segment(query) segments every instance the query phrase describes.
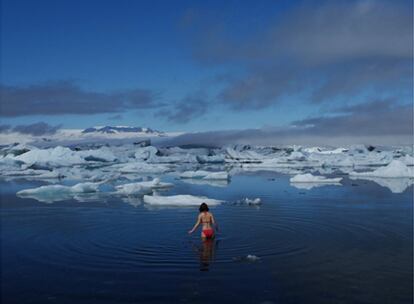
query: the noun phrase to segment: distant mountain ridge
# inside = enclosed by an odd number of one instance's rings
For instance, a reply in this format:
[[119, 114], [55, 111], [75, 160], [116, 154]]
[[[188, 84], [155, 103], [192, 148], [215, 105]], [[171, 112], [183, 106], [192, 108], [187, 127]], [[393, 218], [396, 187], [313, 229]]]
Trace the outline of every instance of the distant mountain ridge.
[[161, 135], [165, 133], [160, 131], [150, 129], [150, 128], [137, 127], [123, 126], [104, 126], [102, 127], [95, 127], [87, 128], [82, 131], [83, 134], [92, 133], [112, 134], [127, 133], [142, 133], [154, 135]]

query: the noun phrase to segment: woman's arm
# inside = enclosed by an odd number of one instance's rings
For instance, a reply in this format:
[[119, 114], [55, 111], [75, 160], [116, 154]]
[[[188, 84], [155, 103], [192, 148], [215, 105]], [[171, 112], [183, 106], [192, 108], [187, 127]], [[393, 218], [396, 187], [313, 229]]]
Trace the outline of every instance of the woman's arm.
[[218, 223], [216, 221], [213, 215], [211, 213], [211, 219], [212, 223], [215, 227], [216, 230], [219, 231]]
[[200, 216], [198, 216], [197, 221], [192, 229], [189, 231], [187, 232], [190, 234], [194, 232], [200, 224]]

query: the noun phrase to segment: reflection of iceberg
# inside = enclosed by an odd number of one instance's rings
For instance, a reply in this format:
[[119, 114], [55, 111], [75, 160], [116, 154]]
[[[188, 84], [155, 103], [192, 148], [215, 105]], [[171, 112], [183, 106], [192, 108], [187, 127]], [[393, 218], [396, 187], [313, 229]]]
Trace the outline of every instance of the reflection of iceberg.
[[293, 183], [339, 183], [342, 179], [341, 177], [337, 178], [328, 178], [324, 176], [315, 176], [309, 173], [305, 173], [307, 174], [300, 174], [293, 176], [295, 177], [290, 178], [290, 182]]
[[298, 183], [292, 182], [291, 185], [292, 186], [298, 189], [311, 190], [309, 189], [326, 186], [332, 185], [330, 186], [342, 186], [342, 184], [340, 183], [314, 183]]
[[157, 206], [198, 206], [204, 202], [210, 206], [219, 205], [222, 201], [201, 196], [185, 195], [161, 196], [153, 196], [145, 195], [143, 199], [146, 204]]
[[349, 177], [353, 180], [362, 179], [372, 181], [383, 187], [385, 187], [389, 189], [392, 193], [402, 193], [409, 187], [414, 184], [414, 180], [409, 178], [391, 178], [369, 177], [351, 177], [353, 176]]
[[122, 197], [122, 201], [131, 205], [135, 207], [142, 205], [143, 201], [142, 202], [142, 197], [132, 196]]
[[196, 179], [183, 179], [182, 181], [186, 183], [198, 185], [205, 185], [217, 187], [226, 187], [229, 185], [229, 181], [227, 180], [214, 180]]
[[99, 187], [101, 183], [93, 183], [88, 182], [84, 183], [80, 183], [73, 186], [55, 185], [50, 185], [42, 186], [37, 188], [29, 189], [22, 190], [16, 193], [18, 196], [24, 198], [32, 198], [42, 202], [51, 203], [56, 201], [60, 201], [75, 198], [75, 196], [80, 197], [84, 194], [94, 193], [99, 191]]

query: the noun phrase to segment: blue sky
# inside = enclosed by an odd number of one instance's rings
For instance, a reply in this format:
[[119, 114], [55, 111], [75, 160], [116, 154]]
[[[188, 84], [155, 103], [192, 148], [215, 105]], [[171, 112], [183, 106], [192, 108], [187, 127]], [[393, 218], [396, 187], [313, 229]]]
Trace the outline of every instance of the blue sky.
[[45, 1], [1, 0], [1, 46], [2, 124], [13, 125], [29, 124], [41, 121], [66, 128], [82, 128], [94, 125], [129, 125], [144, 126], [167, 131], [201, 131], [289, 127], [311, 118], [323, 119], [342, 114], [341, 108], [364, 104], [384, 103], [396, 110], [412, 104], [412, 1], [259, 1], [109, 1], [77, 0]]

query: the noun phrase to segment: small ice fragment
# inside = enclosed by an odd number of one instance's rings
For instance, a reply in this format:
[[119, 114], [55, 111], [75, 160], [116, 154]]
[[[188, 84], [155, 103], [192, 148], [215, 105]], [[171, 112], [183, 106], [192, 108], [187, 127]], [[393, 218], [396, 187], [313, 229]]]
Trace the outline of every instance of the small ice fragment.
[[256, 262], [260, 260], [260, 257], [253, 255], [249, 254], [246, 256], [241, 256], [233, 258], [234, 261], [245, 262]]

